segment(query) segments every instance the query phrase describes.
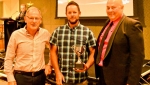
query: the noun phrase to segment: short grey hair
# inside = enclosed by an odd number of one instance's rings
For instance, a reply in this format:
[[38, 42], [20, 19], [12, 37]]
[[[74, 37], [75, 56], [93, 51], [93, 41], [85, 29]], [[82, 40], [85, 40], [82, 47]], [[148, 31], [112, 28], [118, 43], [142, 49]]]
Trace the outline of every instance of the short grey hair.
[[36, 7], [32, 6], [28, 8], [25, 15], [28, 16], [26, 15], [30, 12], [28, 11], [37, 10], [38, 11], [42, 19], [42, 16], [41, 11]]

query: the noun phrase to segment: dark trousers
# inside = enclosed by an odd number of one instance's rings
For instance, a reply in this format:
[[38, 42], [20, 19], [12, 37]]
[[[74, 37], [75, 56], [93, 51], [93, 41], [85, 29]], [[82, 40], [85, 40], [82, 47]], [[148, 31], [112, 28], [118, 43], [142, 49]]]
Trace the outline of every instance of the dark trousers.
[[45, 85], [45, 81], [46, 77], [44, 72], [36, 76], [32, 76], [24, 75], [19, 73], [15, 73], [14, 75], [17, 83], [17, 85]]
[[106, 85], [103, 72], [102, 67], [101, 67], [97, 65], [97, 66], [99, 70], [99, 76], [98, 74], [99, 78], [99, 81], [97, 85]]

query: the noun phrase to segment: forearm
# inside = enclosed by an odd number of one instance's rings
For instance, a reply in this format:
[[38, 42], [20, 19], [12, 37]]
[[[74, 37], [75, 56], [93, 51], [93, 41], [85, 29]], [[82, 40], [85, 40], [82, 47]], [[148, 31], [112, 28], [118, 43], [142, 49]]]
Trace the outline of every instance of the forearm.
[[8, 43], [7, 48], [6, 55], [4, 61], [4, 71], [7, 76], [7, 80], [8, 82], [15, 81], [14, 74], [14, 66], [13, 65], [15, 61], [14, 60], [16, 56], [17, 42], [16, 44], [15, 39], [16, 37], [14, 33], [12, 33]]
[[51, 46], [50, 55], [50, 60], [56, 74], [57, 75], [58, 74], [59, 76], [60, 70], [59, 71], [58, 61], [57, 50], [57, 46]]
[[13, 65], [13, 61], [6, 58], [5, 57], [4, 66], [4, 71], [7, 76], [7, 80], [8, 82], [15, 81], [14, 75], [13, 72], [14, 72]]
[[49, 61], [47, 65], [52, 66], [51, 59], [49, 57]]
[[50, 56], [51, 56], [49, 51], [49, 61], [48, 61], [47, 65], [52, 66], [51, 57]]
[[4, 72], [7, 76], [7, 81], [10, 82], [8, 81], [12, 82], [10, 81], [15, 81], [14, 75], [13, 71], [14, 73], [14, 67], [13, 67], [15, 55], [16, 54], [12, 52], [9, 50], [14, 50], [10, 48], [9, 47], [8, 45], [6, 55], [4, 61]]
[[58, 62], [57, 55], [52, 55], [51, 59], [51, 63], [53, 67], [56, 74], [56, 75], [60, 73], [59, 66], [58, 67]]
[[86, 63], [87, 69], [88, 69], [93, 65], [94, 61], [94, 55], [95, 49], [94, 48], [90, 48], [90, 53], [88, 61]]
[[[49, 61], [47, 65], [52, 66], [50, 56], [50, 43], [48, 42], [46, 42], [46, 47], [49, 51]], [[50, 35], [50, 34], [49, 33], [49, 35]]]

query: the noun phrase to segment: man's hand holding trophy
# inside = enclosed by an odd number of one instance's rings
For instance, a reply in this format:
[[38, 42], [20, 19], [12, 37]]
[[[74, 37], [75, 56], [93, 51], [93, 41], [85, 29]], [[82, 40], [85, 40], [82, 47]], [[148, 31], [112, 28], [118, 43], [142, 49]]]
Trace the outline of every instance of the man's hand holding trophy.
[[87, 68], [87, 66], [82, 62], [81, 58], [80, 58], [83, 53], [85, 52], [86, 48], [85, 46], [75, 45], [73, 45], [72, 48], [73, 50], [76, 54], [78, 58], [76, 59], [78, 59], [76, 63], [75, 62], [75, 66], [74, 70], [78, 72], [84, 72]]

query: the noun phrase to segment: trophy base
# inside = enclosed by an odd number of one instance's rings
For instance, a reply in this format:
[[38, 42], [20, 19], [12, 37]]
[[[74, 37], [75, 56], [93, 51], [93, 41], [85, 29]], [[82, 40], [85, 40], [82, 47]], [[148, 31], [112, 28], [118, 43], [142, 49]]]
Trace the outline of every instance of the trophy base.
[[80, 63], [81, 64], [76, 63], [75, 66], [76, 69], [84, 69], [84, 64]]

